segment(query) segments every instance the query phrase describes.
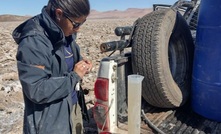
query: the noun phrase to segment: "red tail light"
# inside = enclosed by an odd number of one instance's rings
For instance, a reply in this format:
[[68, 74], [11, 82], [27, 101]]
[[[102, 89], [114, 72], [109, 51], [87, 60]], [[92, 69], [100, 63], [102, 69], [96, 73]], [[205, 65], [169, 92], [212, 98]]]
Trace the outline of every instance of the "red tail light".
[[100, 104], [96, 102], [94, 106], [93, 113], [94, 118], [97, 125], [100, 130], [105, 131], [109, 131], [109, 121], [108, 110], [108, 106], [101, 104]]
[[[108, 106], [104, 105], [106, 104], [101, 104], [98, 102], [96, 102], [94, 106], [93, 113], [95, 121], [98, 127], [101, 131], [109, 131], [109, 121], [108, 110]], [[101, 100], [100, 102], [104, 101], [105, 102], [109, 101], [108, 100], [108, 93], [109, 89], [108, 88], [109, 80], [104, 78], [97, 78], [96, 83], [95, 81], [94, 91], [96, 99]]]
[[109, 85], [108, 87], [109, 80], [104, 78], [98, 78], [95, 83], [94, 91], [95, 95], [96, 98], [103, 101], [108, 101], [108, 89]]

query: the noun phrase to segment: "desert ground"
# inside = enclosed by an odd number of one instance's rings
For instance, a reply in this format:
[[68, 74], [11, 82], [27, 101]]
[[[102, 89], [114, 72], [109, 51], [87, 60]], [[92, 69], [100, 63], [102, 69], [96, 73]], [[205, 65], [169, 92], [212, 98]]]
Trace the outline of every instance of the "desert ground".
[[[17, 45], [12, 38], [12, 33], [13, 29], [24, 21], [17, 21], [15, 22], [0, 22], [0, 134], [22, 134], [24, 105], [23, 100], [22, 89], [18, 78], [16, 62], [16, 57]], [[94, 102], [94, 92], [93, 90], [99, 66], [99, 61], [104, 57], [108, 55], [108, 53], [101, 53], [99, 48], [101, 43], [121, 39], [114, 34], [114, 29], [119, 26], [131, 26], [136, 19], [136, 18], [132, 19], [89, 19], [81, 28], [79, 33], [77, 37], [77, 43], [80, 45], [82, 56], [92, 61], [93, 65], [93, 68], [90, 74], [86, 75], [83, 80], [83, 88], [87, 89], [90, 91], [88, 95], [85, 95], [85, 97], [89, 113], [91, 119], [90, 123], [83, 123], [87, 134], [97, 133], [96, 127], [91, 110], [92, 110]]]

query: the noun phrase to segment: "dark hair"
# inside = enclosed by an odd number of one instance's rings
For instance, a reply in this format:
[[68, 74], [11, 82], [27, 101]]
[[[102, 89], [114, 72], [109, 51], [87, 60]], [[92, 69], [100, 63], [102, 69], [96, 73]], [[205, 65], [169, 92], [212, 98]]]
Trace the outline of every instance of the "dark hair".
[[81, 17], [82, 16], [88, 16], [90, 12], [90, 4], [88, 0], [49, 0], [48, 4], [48, 8], [51, 8], [47, 10], [51, 11], [50, 12], [51, 17], [55, 18], [55, 12], [54, 12], [56, 8], [58, 8], [62, 9], [65, 15], [70, 17], [77, 18]]

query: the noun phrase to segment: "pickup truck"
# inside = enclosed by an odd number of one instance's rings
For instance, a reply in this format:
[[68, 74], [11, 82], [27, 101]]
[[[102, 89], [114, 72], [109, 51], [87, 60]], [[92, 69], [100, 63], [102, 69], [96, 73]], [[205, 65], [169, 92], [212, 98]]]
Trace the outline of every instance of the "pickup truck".
[[[97, 79], [94, 85], [94, 92], [96, 100], [93, 110], [93, 116], [95, 120], [99, 134], [112, 133], [117, 133], [121, 134], [128, 133], [128, 75], [137, 74], [144, 76], [142, 83], [142, 96], [133, 96], [142, 98], [141, 105], [142, 112], [141, 117], [140, 133], [147, 134], [147, 133], [174, 134], [182, 133], [187, 134], [202, 134], [206, 133], [215, 134], [221, 133], [221, 124], [219, 121], [212, 119], [200, 114], [193, 109], [191, 96], [193, 68], [194, 60], [194, 53], [196, 45], [196, 37], [199, 12], [201, 8], [206, 8], [206, 4], [212, 0], [194, 0], [189, 1], [179, 0], [172, 5], [156, 4], [153, 5], [153, 11], [140, 18], [135, 21], [133, 26], [117, 27], [114, 32], [121, 40], [102, 43], [99, 48], [103, 52], [112, 52], [109, 56], [101, 59]], [[202, 1], [204, 1], [204, 6], [201, 6]]]

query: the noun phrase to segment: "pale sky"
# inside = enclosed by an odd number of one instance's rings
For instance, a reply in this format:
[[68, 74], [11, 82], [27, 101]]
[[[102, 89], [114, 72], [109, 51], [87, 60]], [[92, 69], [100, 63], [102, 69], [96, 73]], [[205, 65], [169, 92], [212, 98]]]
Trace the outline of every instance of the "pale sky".
[[[90, 0], [91, 8], [92, 9], [94, 9], [98, 11], [103, 11], [116, 10], [114, 9], [121, 10], [125, 10], [128, 8], [148, 8], [152, 7], [153, 4], [168, 4], [170, 5], [176, 2], [178, 0]], [[47, 4], [48, 0], [1, 0], [0, 7], [0, 15], [5, 14], [22, 15], [32, 15], [32, 16], [40, 13], [43, 6]]]

